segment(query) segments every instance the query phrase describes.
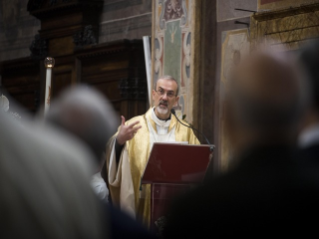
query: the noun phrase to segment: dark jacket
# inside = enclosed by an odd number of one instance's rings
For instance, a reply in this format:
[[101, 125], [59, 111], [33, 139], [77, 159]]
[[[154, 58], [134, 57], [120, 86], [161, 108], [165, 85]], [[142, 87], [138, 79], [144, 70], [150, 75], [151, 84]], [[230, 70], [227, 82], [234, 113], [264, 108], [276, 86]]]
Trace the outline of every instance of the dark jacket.
[[310, 164], [301, 163], [298, 159], [300, 155], [293, 149], [283, 146], [273, 146], [271, 147], [257, 147], [247, 151], [235, 160], [239, 162], [237, 166], [225, 174], [211, 180], [178, 200], [172, 205], [168, 223], [165, 233], [165, 238], [200, 238], [234, 236], [254, 236], [295, 235], [315, 231], [316, 227], [311, 226], [317, 222], [312, 218], [317, 218], [319, 214], [319, 169]]

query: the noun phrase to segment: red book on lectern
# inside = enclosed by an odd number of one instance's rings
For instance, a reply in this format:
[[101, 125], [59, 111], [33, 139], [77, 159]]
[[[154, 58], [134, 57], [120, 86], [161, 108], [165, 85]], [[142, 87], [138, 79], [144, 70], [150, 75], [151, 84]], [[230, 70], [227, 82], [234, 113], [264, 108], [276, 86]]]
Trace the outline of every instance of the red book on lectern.
[[142, 180], [142, 183], [194, 183], [201, 182], [204, 177], [210, 158], [210, 147], [207, 145], [189, 145], [180, 143], [154, 143]]

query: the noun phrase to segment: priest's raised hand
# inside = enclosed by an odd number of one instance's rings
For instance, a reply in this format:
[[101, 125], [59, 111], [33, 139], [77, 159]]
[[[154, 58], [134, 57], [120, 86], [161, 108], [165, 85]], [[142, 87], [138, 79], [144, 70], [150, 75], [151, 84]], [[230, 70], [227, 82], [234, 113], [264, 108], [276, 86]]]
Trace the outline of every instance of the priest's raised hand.
[[136, 133], [142, 126], [139, 125], [140, 121], [136, 121], [130, 124], [126, 125], [125, 122], [125, 117], [123, 116], [121, 116], [121, 124], [118, 135], [117, 136], [117, 143], [121, 145], [124, 145], [126, 141], [131, 140], [134, 136]]

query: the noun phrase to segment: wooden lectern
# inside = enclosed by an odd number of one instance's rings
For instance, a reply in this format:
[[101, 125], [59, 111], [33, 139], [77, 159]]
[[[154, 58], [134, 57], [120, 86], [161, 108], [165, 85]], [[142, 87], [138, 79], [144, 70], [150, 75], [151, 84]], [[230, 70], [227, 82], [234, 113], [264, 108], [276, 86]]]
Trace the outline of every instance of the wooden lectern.
[[190, 189], [195, 184], [200, 183], [203, 179], [211, 157], [211, 154], [209, 145], [191, 145], [172, 143], [154, 143], [142, 180], [142, 184], [151, 184], [151, 230], [160, 233], [161, 230], [166, 220], [166, 208], [172, 199], [178, 195]]

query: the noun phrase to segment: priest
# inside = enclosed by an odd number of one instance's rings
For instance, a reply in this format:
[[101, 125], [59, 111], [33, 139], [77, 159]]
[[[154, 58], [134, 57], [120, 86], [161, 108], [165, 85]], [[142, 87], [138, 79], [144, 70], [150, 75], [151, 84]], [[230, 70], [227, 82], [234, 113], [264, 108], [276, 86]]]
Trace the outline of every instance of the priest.
[[152, 147], [153, 143], [158, 142], [178, 142], [192, 144], [201, 144], [194, 134], [193, 130], [179, 123], [174, 115], [171, 114], [171, 109], [179, 101], [178, 90], [178, 82], [171, 76], [163, 76], [158, 79], [152, 92], [152, 98], [155, 106], [151, 108], [144, 114], [133, 118], [127, 121], [121, 115], [122, 121], [117, 133], [109, 140], [106, 151], [106, 161], [107, 179], [111, 197], [113, 203], [119, 205], [121, 209], [127, 212], [133, 216], [141, 218], [146, 225], [149, 225], [150, 219], [150, 185], [141, 185], [141, 179], [145, 170]]

